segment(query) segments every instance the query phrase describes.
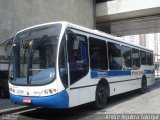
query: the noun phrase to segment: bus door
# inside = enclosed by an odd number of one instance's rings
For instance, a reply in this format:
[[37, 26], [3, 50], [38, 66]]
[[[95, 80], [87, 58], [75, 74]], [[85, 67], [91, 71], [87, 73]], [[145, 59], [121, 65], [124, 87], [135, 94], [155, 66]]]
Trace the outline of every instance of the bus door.
[[[78, 87], [82, 87], [81, 86], [79, 83], [79, 81], [83, 79], [87, 74], [89, 70], [88, 57], [88, 44], [87, 37], [84, 35], [77, 33], [69, 32], [71, 33], [68, 33], [67, 47], [68, 53], [69, 72], [69, 77], [70, 91], [72, 98], [69, 100], [73, 101], [70, 103], [74, 103], [70, 106], [78, 105], [79, 103], [79, 92]], [[74, 98], [74, 100], [71, 99]]]

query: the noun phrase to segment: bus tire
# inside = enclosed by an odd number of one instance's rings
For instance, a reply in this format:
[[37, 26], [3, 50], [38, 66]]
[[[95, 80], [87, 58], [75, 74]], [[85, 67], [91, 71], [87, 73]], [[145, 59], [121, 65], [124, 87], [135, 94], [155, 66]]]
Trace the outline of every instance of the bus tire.
[[147, 82], [146, 77], [143, 77], [142, 79], [141, 86], [140, 93], [143, 94], [147, 91]]
[[94, 108], [97, 109], [101, 109], [105, 107], [106, 106], [107, 98], [107, 86], [106, 86], [99, 84], [96, 90], [96, 94], [94, 104]]

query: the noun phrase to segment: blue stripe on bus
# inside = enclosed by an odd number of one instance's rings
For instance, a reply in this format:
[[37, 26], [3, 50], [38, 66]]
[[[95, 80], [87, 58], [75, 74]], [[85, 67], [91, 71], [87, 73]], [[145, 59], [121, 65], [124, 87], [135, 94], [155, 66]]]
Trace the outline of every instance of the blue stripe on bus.
[[125, 71], [119, 70], [111, 70], [113, 71], [108, 71], [108, 76], [118, 76], [131, 75], [131, 71], [129, 70], [130, 71], [126, 70]]
[[131, 75], [131, 71], [123, 71], [119, 70], [115, 70], [113, 71], [91, 71], [91, 78], [100, 78], [110, 76], [118, 76], [127, 75]]
[[[63, 90], [63, 91], [57, 94], [49, 96], [41, 97], [40, 96], [36, 97], [29, 97], [29, 96], [27, 97], [14, 95], [10, 93], [10, 98], [13, 103], [18, 104], [23, 104], [23, 99], [26, 98], [30, 98], [32, 100], [32, 104], [30, 105], [34, 106], [42, 107], [47, 108], [68, 108], [69, 106], [69, 99], [68, 94], [66, 90]], [[31, 104], [27, 104], [29, 105]]]
[[145, 72], [145, 74], [154, 74], [156, 72], [153, 70], [144, 70]]
[[[120, 76], [124, 76], [131, 75], [131, 70], [122, 70], [124, 71], [120, 70], [116, 70], [104, 71], [99, 71], [93, 70], [95, 71], [91, 71], [91, 78], [100, 78], [107, 77]], [[154, 70], [145, 70], [145, 74], [154, 74]]]
[[96, 78], [107, 77], [107, 71], [91, 71], [91, 78]]

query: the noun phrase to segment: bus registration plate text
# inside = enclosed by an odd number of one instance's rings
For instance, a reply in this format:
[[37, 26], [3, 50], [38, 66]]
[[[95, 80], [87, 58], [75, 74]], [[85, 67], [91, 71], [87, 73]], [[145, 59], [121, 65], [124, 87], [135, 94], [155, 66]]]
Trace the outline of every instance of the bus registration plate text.
[[32, 100], [29, 98], [24, 98], [23, 101], [23, 103], [30, 104], [32, 103]]

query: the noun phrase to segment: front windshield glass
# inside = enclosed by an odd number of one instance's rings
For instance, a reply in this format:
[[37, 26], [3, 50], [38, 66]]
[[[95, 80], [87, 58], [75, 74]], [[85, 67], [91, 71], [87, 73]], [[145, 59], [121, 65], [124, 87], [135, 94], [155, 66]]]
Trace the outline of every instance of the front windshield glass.
[[28, 30], [24, 32], [17, 35], [13, 46], [13, 80], [11, 80], [11, 83], [15, 84], [26, 85], [26, 84], [33, 85], [46, 84], [54, 80], [55, 78], [55, 68], [56, 64], [57, 48], [58, 41], [61, 28], [61, 24], [56, 24], [58, 25], [55, 25]]

